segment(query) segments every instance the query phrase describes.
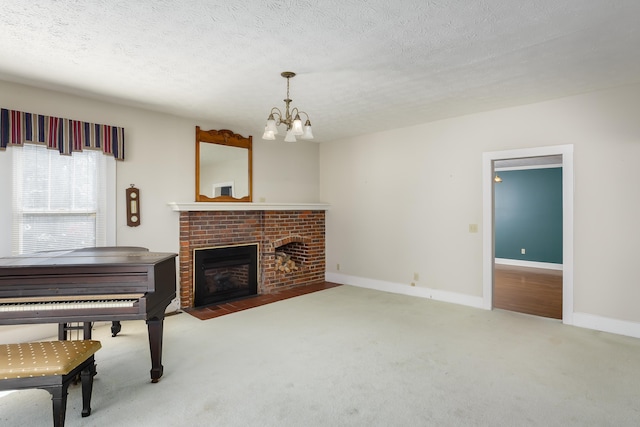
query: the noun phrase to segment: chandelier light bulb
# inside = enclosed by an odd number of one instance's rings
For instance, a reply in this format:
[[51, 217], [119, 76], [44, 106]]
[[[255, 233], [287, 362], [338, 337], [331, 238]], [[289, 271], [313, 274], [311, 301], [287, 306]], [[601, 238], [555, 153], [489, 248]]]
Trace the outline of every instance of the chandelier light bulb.
[[299, 114], [296, 114], [295, 118], [293, 122], [292, 130], [294, 134], [294, 135], [298, 136], [303, 134], [304, 132], [302, 124], [302, 120], [300, 118]]
[[309, 139], [313, 139], [313, 137], [311, 125], [309, 120], [307, 120], [304, 127], [304, 132], [300, 139], [304, 139], [307, 140]]
[[267, 126], [266, 125], [265, 129], [262, 139], [267, 140], [275, 140], [275, 133], [267, 128], [269, 127]]
[[285, 142], [295, 142], [297, 141], [295, 137], [294, 133], [292, 129], [288, 129], [286, 135], [284, 139]]
[[276, 122], [274, 118], [273, 114], [270, 114], [268, 119], [267, 121], [266, 130], [272, 133], [272, 135], [278, 134], [278, 131]]

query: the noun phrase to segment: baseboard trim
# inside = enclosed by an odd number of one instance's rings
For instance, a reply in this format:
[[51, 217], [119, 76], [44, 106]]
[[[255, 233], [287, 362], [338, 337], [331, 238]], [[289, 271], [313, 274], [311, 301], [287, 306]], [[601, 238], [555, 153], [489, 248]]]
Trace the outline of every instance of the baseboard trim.
[[[325, 272], [325, 281], [347, 285], [349, 285], [393, 293], [430, 299], [482, 309], [485, 309], [483, 298], [466, 295], [458, 293], [402, 284], [330, 272]], [[583, 313], [573, 313], [572, 321], [564, 324], [578, 327], [636, 338], [640, 338], [640, 323], [610, 318]]]
[[545, 269], [558, 270], [563, 271], [563, 264], [540, 262], [522, 260], [495, 258], [495, 264], [508, 265], [526, 267]]
[[468, 306], [476, 308], [483, 308], [483, 298], [471, 296], [459, 293], [403, 284], [383, 281], [355, 276], [346, 275], [337, 273], [325, 272], [325, 281], [346, 285], [350, 285], [393, 293], [419, 297]]
[[572, 325], [584, 328], [605, 332], [628, 336], [636, 338], [640, 338], [640, 323], [610, 318], [583, 313], [574, 313]]

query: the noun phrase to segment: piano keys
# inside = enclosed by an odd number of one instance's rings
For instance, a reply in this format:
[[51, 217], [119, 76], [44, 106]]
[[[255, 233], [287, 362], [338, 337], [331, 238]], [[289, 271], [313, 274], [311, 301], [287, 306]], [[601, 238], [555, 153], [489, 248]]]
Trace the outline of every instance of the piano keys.
[[138, 300], [144, 296], [144, 294], [138, 294], [126, 295], [119, 296], [109, 295], [101, 295], [78, 297], [73, 298], [69, 297], [52, 297], [44, 301], [39, 298], [28, 297], [26, 298], [5, 298], [0, 300], [0, 312], [6, 312], [11, 311], [22, 312], [48, 310], [77, 309], [81, 309], [88, 308], [92, 309], [105, 308], [116, 308], [133, 307]]
[[[176, 296], [176, 272], [175, 259], [178, 254], [149, 252], [146, 248], [128, 247], [103, 247], [61, 251], [44, 252], [22, 256], [0, 258], [0, 325], [17, 324], [52, 323], [63, 324], [77, 322], [111, 321], [114, 325], [112, 329], [114, 337], [119, 329], [119, 321], [145, 319], [147, 324], [152, 367], [150, 373], [152, 382], [157, 382], [163, 374], [162, 357], [163, 322], [166, 308]], [[90, 333], [90, 328], [84, 328], [85, 334]]]

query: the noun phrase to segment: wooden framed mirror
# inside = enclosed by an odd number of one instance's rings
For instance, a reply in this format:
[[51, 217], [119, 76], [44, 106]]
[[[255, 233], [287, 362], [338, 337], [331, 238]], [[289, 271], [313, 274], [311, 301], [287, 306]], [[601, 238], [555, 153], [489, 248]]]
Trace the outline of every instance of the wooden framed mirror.
[[252, 136], [246, 138], [229, 130], [211, 130], [205, 131], [196, 126], [196, 202], [252, 202]]

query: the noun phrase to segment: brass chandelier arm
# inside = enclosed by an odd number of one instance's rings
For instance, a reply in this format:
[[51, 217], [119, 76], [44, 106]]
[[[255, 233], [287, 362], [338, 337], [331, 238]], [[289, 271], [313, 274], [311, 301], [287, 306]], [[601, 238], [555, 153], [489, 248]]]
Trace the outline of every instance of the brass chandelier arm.
[[305, 112], [303, 111], [299, 111], [299, 114], [304, 114], [306, 116], [306, 120], [305, 125], [309, 126], [311, 125], [310, 123], [310, 119], [309, 115]]
[[277, 116], [278, 118], [279, 119], [275, 122], [278, 126], [281, 122], [282, 124], [282, 117], [283, 117], [282, 113], [277, 107], [273, 107], [270, 112], [270, 114], [268, 118], [268, 120], [275, 120], [275, 117], [273, 116]]
[[310, 118], [307, 112], [301, 111], [296, 108], [293, 109], [289, 115], [285, 116], [282, 113], [277, 107], [273, 107], [267, 120], [275, 120], [277, 126], [283, 124], [287, 126], [287, 129], [290, 129], [295, 119], [300, 119], [301, 114], [306, 117], [305, 126], [310, 126]]

